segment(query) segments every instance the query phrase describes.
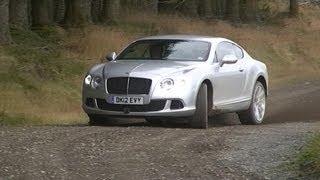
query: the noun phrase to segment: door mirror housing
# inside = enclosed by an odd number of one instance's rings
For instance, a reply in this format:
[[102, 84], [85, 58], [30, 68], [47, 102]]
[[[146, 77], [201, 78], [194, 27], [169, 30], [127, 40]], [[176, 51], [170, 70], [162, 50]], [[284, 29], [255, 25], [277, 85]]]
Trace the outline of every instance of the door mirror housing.
[[115, 52], [113, 52], [111, 53], [106, 56], [106, 60], [110, 61], [114, 61], [116, 59], [117, 55]]
[[225, 64], [233, 64], [237, 62], [238, 60], [238, 59], [235, 55], [229, 54], [231, 55], [225, 55], [221, 61], [221, 66], [223, 66]]

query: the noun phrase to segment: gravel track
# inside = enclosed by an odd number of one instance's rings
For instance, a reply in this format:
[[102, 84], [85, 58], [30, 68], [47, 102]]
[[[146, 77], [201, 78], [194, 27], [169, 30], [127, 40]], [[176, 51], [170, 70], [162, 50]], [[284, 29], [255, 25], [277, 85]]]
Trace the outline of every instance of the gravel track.
[[208, 130], [187, 129], [185, 125], [177, 124], [165, 124], [161, 127], [152, 126], [142, 120], [115, 120], [106, 126], [92, 127], [82, 125], [74, 126], [11, 127], [0, 127], [0, 179], [149, 179], [282, 179], [294, 177], [293, 172], [286, 171], [283, 166], [299, 151], [309, 136], [320, 131], [320, 113], [319, 109], [320, 97], [320, 82], [309, 82], [276, 89], [272, 91], [269, 100], [269, 106], [266, 123], [259, 126], [242, 126], [234, 114], [221, 115], [214, 117]]

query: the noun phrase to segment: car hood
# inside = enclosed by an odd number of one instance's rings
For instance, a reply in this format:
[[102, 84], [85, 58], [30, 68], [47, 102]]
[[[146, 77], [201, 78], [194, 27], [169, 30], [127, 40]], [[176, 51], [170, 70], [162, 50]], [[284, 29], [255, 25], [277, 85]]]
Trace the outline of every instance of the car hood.
[[105, 73], [106, 77], [131, 76], [138, 76], [142, 77], [155, 76], [166, 76], [173, 73], [186, 70], [190, 70], [194, 68], [198, 65], [203, 63], [204, 62], [188, 61], [175, 61], [155, 60], [121, 60], [117, 61], [113, 61], [106, 64]]

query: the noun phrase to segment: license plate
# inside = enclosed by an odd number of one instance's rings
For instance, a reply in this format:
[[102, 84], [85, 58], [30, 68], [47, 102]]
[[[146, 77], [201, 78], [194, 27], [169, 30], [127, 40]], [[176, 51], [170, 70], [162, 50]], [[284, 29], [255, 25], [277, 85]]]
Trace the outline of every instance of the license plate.
[[113, 96], [112, 101], [113, 104], [127, 104], [138, 105], [142, 105], [143, 103], [143, 97], [134, 97], [118, 96]]

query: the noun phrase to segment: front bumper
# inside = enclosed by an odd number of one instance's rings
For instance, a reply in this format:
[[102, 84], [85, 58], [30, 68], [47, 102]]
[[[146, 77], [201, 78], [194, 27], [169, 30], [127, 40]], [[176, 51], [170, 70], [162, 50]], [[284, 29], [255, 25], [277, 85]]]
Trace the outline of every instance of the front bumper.
[[83, 110], [88, 114], [96, 114], [110, 116], [123, 116], [142, 117], [184, 117], [191, 116], [193, 115], [195, 111], [195, 107], [190, 106], [192, 107], [185, 106], [181, 109], [172, 109], [170, 108], [172, 100], [167, 100], [163, 109], [158, 111], [138, 112], [131, 112], [129, 107], [129, 111], [113, 111], [100, 109], [97, 104], [97, 100], [95, 98], [94, 101], [94, 106], [92, 107], [87, 106], [85, 103], [82, 106]]
[[[114, 105], [106, 104], [101, 104], [101, 100], [105, 100], [110, 104], [110, 97], [115, 96], [124, 96], [120, 94], [110, 94], [108, 93], [106, 85], [93, 90], [91, 87], [84, 85], [82, 99], [83, 103], [82, 107], [84, 111], [88, 114], [96, 114], [110, 116], [117, 116], [150, 117], [185, 117], [192, 116], [195, 111], [195, 105], [197, 90], [192, 84], [177, 85], [177, 87], [172, 89], [168, 91], [160, 90], [159, 86], [157, 89], [159, 79], [150, 77], [152, 79], [152, 83], [150, 91], [148, 95], [134, 95], [130, 94], [125, 96], [135, 96], [143, 97], [144, 101], [141, 108], [139, 104], [134, 107], [124, 107], [127, 109], [116, 108], [110, 106]], [[170, 108], [174, 101], [178, 101], [182, 102], [183, 106], [182, 108]], [[94, 102], [89, 107], [86, 103], [87, 98], [92, 98]], [[159, 108], [159, 103], [154, 103], [154, 101], [161, 101], [164, 103], [160, 103], [161, 108]], [[139, 75], [134, 77], [140, 77]]]

